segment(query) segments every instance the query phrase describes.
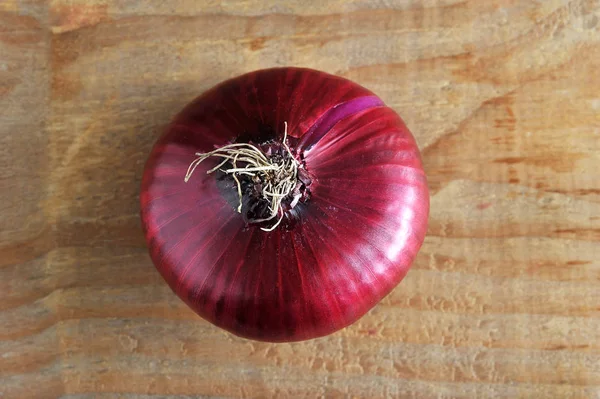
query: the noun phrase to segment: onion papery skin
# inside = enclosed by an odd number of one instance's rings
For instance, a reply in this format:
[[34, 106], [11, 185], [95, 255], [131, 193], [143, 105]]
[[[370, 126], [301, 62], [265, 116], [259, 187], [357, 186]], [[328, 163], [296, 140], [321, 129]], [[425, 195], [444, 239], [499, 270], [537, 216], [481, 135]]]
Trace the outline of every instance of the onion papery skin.
[[[392, 290], [405, 276], [425, 237], [429, 210], [429, 194], [418, 148], [413, 137], [399, 116], [370, 91], [351, 81], [322, 72], [303, 68], [276, 68], [252, 72], [221, 83], [194, 100], [177, 115], [153, 148], [145, 167], [140, 194], [142, 223], [152, 260], [173, 291], [204, 319], [239, 336], [262, 341], [283, 342], [304, 340], [330, 334], [355, 322]], [[303, 162], [312, 179], [310, 199], [291, 210], [275, 230], [267, 232], [252, 224], [248, 225], [219, 189], [214, 174], [205, 173], [217, 163], [209, 160], [200, 165], [188, 183], [183, 183], [186, 170], [198, 152], [207, 152], [236, 141], [283, 140], [284, 122], [288, 124], [288, 143], [295, 156]]]

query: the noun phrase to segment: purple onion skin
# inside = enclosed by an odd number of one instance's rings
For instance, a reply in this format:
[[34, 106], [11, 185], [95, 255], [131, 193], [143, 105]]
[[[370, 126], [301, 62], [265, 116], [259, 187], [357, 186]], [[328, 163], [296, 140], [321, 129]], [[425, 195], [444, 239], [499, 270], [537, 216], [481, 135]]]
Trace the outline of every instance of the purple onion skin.
[[[305, 340], [330, 334], [355, 322], [392, 290], [405, 276], [425, 237], [429, 210], [429, 197], [426, 179], [415, 140], [399, 116], [370, 91], [348, 80], [318, 71], [299, 68], [276, 68], [249, 73], [221, 83], [196, 99], [179, 113], [155, 145], [145, 167], [141, 192], [141, 217], [152, 260], [173, 291], [204, 319], [239, 336], [262, 341], [281, 342]], [[254, 225], [247, 225], [218, 188], [214, 174], [205, 173], [218, 162], [209, 159], [200, 165], [188, 183], [183, 183], [186, 170], [197, 152], [207, 152], [240, 139], [260, 141], [266, 138], [283, 139], [284, 121], [288, 124], [288, 141], [293, 153], [303, 161], [312, 179], [311, 198], [287, 213], [282, 224], [269, 233]]]

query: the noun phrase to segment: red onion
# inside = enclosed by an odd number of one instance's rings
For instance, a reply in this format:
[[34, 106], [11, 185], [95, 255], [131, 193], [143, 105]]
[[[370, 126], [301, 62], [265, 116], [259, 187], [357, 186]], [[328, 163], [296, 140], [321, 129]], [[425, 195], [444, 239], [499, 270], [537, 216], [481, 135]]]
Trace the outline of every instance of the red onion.
[[309, 69], [279, 68], [252, 72], [217, 85], [185, 107], [154, 146], [145, 168], [141, 194], [141, 216], [152, 260], [172, 289], [197, 313], [210, 322], [237, 335], [263, 341], [296, 341], [327, 335], [356, 321], [393, 289], [406, 274], [423, 241], [426, 231], [429, 207], [428, 191], [417, 145], [400, 117], [369, 90], [345, 79]]

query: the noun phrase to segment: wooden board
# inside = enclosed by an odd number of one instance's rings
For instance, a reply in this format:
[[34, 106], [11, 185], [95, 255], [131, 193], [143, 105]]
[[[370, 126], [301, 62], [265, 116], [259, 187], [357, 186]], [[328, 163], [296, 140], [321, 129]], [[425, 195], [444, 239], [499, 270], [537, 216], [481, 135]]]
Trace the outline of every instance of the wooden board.
[[[583, 0], [358, 0], [354, 1], [272, 0], [217, 1], [209, 0], [1, 0], [0, 5], [0, 398], [117, 398], [138, 399], [218, 397], [363, 398], [600, 398], [600, 1]], [[432, 205], [429, 234], [411, 272], [399, 287], [358, 323], [329, 337], [301, 343], [272, 345], [235, 338], [199, 319], [167, 288], [149, 261], [138, 219], [138, 189], [145, 157], [164, 125], [189, 100], [220, 81], [254, 69], [282, 65], [308, 66], [348, 77], [373, 90], [402, 115], [419, 142], [430, 183]]]

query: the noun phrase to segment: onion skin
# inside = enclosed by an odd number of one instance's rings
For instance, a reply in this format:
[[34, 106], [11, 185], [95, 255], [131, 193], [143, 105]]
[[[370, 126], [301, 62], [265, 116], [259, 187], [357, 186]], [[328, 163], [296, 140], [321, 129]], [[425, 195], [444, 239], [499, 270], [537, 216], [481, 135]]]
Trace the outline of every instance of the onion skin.
[[[310, 69], [294, 68], [276, 68], [249, 73], [219, 84], [193, 101], [178, 114], [154, 147], [145, 166], [141, 191], [141, 218], [151, 257], [156, 267], [173, 291], [204, 319], [239, 336], [262, 341], [279, 342], [305, 340], [329, 334], [355, 322], [392, 290], [405, 276], [425, 237], [429, 210], [429, 195], [418, 148], [413, 137], [399, 116], [370, 91], [348, 80]], [[274, 232], [266, 232], [254, 225], [247, 225], [217, 187], [215, 175], [205, 173], [216, 163], [201, 164], [188, 183], [183, 183], [186, 171], [196, 152], [207, 152], [237, 140], [282, 139], [284, 122], [288, 125], [288, 141], [295, 155], [301, 156], [312, 179], [310, 200], [297, 205]]]

